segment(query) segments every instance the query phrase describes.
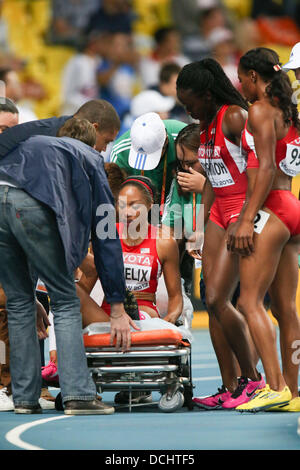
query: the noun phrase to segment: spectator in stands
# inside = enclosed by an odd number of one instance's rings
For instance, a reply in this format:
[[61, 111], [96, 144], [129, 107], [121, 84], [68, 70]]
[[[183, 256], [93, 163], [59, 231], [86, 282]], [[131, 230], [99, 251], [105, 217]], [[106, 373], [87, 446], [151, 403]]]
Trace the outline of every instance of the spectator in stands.
[[241, 18], [234, 26], [234, 34], [236, 38], [238, 38], [237, 44], [239, 55], [240, 57], [249, 50], [258, 47], [262, 45], [263, 41], [260, 29], [258, 26], [256, 21], [250, 18]]
[[190, 123], [191, 120], [187, 113], [185, 109], [178, 100], [177, 96], [176, 87], [176, 81], [181, 68], [177, 63], [173, 62], [167, 62], [161, 66], [159, 74], [159, 82], [157, 86], [152, 86], [151, 89], [159, 91], [163, 96], [171, 97], [176, 100], [173, 107], [169, 113], [169, 118], [172, 119], [178, 120], [183, 122]]
[[63, 70], [62, 79], [62, 89], [61, 93], [62, 101], [62, 114], [71, 114], [75, 113], [77, 109], [89, 100], [98, 98], [99, 94], [99, 88], [97, 78], [97, 70], [102, 59], [103, 50], [107, 44], [108, 35], [104, 33], [92, 33], [82, 42], [82, 47], [78, 48], [78, 53], [71, 57]]
[[219, 62], [223, 69], [226, 74], [232, 83], [236, 88], [240, 89], [237, 71], [238, 61], [238, 55], [237, 50], [234, 39], [234, 34], [230, 29], [224, 28], [215, 28], [208, 37], [208, 41], [210, 45], [211, 49], [211, 54], [214, 59]]
[[153, 90], [144, 90], [134, 97], [131, 102], [130, 107], [130, 113], [126, 114], [123, 120], [120, 132], [121, 135], [130, 129], [134, 121], [140, 116], [149, 112], [153, 112], [158, 114], [162, 120], [170, 118], [170, 112], [173, 108], [175, 104], [175, 98], [168, 96], [163, 96], [159, 91]]
[[300, 80], [300, 42], [296, 44], [295, 44], [291, 51], [290, 57], [288, 62], [281, 67], [287, 72], [290, 70], [293, 70], [296, 80]]
[[170, 5], [173, 21], [176, 25], [184, 43], [186, 38], [196, 36], [199, 34], [199, 25], [198, 25], [200, 13], [202, 9], [201, 3], [194, 0], [185, 0], [183, 3], [182, 0], [171, 0]]
[[15, 70], [20, 70], [24, 67], [25, 61], [15, 56], [14, 52], [12, 50], [9, 42], [8, 31], [8, 26], [5, 20], [2, 16], [2, 9], [4, 1], [0, 0], [0, 67], [5, 68], [11, 68]]
[[155, 45], [151, 56], [143, 58], [140, 62], [140, 73], [143, 85], [146, 88], [158, 85], [160, 68], [165, 62], [175, 62], [181, 67], [188, 63], [189, 59], [182, 54], [180, 36], [176, 28], [172, 26], [158, 29], [154, 35]]
[[102, 0], [99, 10], [92, 15], [86, 29], [86, 33], [97, 31], [121, 32], [125, 34], [130, 34], [132, 31], [132, 24], [135, 17], [132, 7], [132, 0]]
[[98, 82], [101, 88], [101, 98], [110, 102], [114, 107], [122, 120], [125, 113], [129, 111], [130, 106], [130, 102], [134, 94], [137, 79], [135, 68], [138, 62], [139, 58], [134, 48], [131, 35], [120, 32], [110, 34], [106, 43], [106, 48], [105, 55], [97, 71]]
[[198, 17], [198, 34], [186, 38], [184, 44], [184, 50], [190, 59], [190, 61], [198, 61], [211, 55], [211, 46], [208, 40], [209, 35], [217, 28], [223, 28], [228, 27], [228, 21], [224, 10], [217, 2], [213, 2], [210, 6], [202, 8]]
[[52, 0], [52, 22], [49, 34], [49, 38], [52, 43], [76, 46], [80, 45], [83, 34], [89, 22], [91, 17], [98, 8], [99, 6], [99, 0]]
[[22, 99], [24, 95], [21, 82], [17, 73], [15, 70], [7, 68], [3, 69], [0, 69], [0, 80], [5, 84], [5, 90], [1, 90], [2, 92], [4, 91], [6, 97], [10, 99], [17, 104], [19, 111], [19, 123], [23, 123], [31, 121], [38, 119], [37, 118], [36, 114], [27, 106], [22, 105]]
[[[285, 16], [286, 12], [286, 8], [285, 4], [288, 2], [284, 1], [279, 2], [276, 0], [264, 0], [263, 2], [260, 0], [252, 0], [251, 17], [256, 18], [262, 16]], [[294, 2], [292, 3], [296, 3], [298, 2]]]

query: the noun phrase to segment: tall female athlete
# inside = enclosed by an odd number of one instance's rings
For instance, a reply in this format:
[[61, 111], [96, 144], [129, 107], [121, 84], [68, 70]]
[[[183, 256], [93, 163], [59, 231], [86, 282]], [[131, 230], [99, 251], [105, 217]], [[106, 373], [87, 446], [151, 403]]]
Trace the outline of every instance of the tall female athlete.
[[[298, 256], [300, 245], [300, 203], [291, 192], [291, 180], [300, 170], [300, 141], [299, 134], [300, 124], [296, 105], [292, 103], [292, 90], [287, 74], [281, 70], [277, 53], [267, 48], [259, 48], [248, 51], [241, 59], [238, 72], [244, 95], [252, 103], [242, 140], [244, 148], [248, 155], [248, 170], [250, 181], [250, 195], [234, 235], [228, 245], [240, 254], [240, 292], [239, 308], [246, 317], [253, 340], [261, 358], [265, 372], [267, 385], [264, 391], [255, 395], [254, 399], [237, 408], [241, 410], [256, 411], [270, 409], [279, 409], [289, 411], [300, 411], [300, 399], [298, 395], [298, 382], [299, 362], [295, 357], [295, 348], [300, 337], [300, 324], [296, 309], [296, 294], [298, 279]], [[271, 297], [271, 309], [279, 324], [283, 375], [281, 372], [272, 325], [263, 304], [263, 298], [268, 289]]]
[[238, 218], [244, 204], [247, 187], [246, 162], [241, 158], [239, 146], [241, 136], [247, 117], [247, 104], [228, 79], [220, 65], [214, 59], [206, 59], [187, 65], [181, 70], [177, 80], [177, 95], [191, 117], [200, 121], [201, 131], [198, 157], [207, 177], [202, 200], [205, 212], [209, 218], [205, 231], [203, 254], [203, 273], [206, 290], [206, 302], [209, 314], [209, 324], [211, 337], [218, 361], [224, 385], [216, 394], [206, 398], [194, 398], [195, 403], [200, 407], [207, 409], [214, 409], [222, 407], [232, 408], [249, 400], [255, 389], [264, 387], [264, 382], [256, 369], [257, 355], [245, 319], [232, 305], [231, 300], [239, 279], [238, 256], [227, 250], [226, 241], [227, 235]]

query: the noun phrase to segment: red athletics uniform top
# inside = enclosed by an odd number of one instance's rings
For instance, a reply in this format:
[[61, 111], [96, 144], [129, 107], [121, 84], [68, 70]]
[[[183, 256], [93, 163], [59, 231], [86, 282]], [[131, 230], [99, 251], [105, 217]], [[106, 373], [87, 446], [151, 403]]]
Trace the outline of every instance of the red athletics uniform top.
[[[271, 190], [264, 204], [265, 207], [269, 209], [286, 225], [290, 232], [291, 236], [300, 235], [300, 202], [290, 191], [284, 190]], [[276, 165], [282, 172], [291, 177], [296, 176], [300, 171], [300, 139], [297, 129], [291, 124], [286, 136], [283, 139], [277, 140], [275, 152]], [[256, 153], [253, 135], [246, 129], [247, 121], [242, 136], [242, 144], [243, 150], [248, 154], [247, 168], [259, 168], [259, 161]]]
[[[124, 271], [126, 287], [130, 291], [151, 293], [155, 294], [157, 290], [158, 281], [162, 271], [161, 266], [156, 247], [156, 243], [157, 227], [149, 224], [147, 238], [142, 241], [139, 245], [129, 246], [122, 241], [122, 234], [124, 225], [121, 222], [116, 224], [119, 235], [122, 248], [124, 265]], [[104, 300], [102, 307], [108, 314], [110, 310], [109, 305]], [[138, 304], [146, 303], [142, 299], [138, 299]]]
[[[300, 139], [298, 131], [293, 125], [291, 125], [286, 135], [283, 139], [277, 140], [275, 154], [277, 168], [287, 175], [293, 177], [300, 173]], [[247, 121], [242, 136], [242, 147], [248, 156], [247, 161], [247, 168], [259, 168], [259, 161], [256, 153], [253, 135], [246, 129]]]
[[224, 115], [230, 105], [223, 105], [218, 112], [215, 118], [209, 127], [207, 133], [205, 130], [200, 133], [200, 146], [198, 150], [198, 158], [208, 177], [212, 186], [216, 196], [229, 196], [237, 194], [246, 194], [247, 185], [246, 166], [246, 161], [239, 146], [227, 139], [222, 132], [222, 123]]

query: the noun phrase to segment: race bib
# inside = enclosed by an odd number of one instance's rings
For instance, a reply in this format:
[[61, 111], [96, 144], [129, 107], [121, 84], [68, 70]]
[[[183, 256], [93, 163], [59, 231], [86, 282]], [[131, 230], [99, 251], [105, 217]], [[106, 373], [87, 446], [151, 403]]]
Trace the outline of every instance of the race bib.
[[235, 184], [233, 179], [228, 168], [220, 156], [220, 147], [214, 147], [214, 149], [205, 148], [205, 146], [201, 145], [198, 150], [198, 155], [199, 161], [205, 171], [208, 178], [209, 178], [210, 182], [213, 187], [220, 188], [233, 185]]
[[123, 252], [124, 267], [124, 271], [126, 286], [130, 291], [139, 291], [147, 289], [150, 285], [151, 273], [153, 262], [154, 256], [147, 254], [129, 253]]
[[286, 157], [279, 164], [280, 168], [283, 172], [289, 176], [293, 177], [300, 173], [300, 138], [296, 138], [292, 143], [287, 144]]
[[254, 221], [254, 232], [260, 234], [265, 226], [270, 215], [270, 214], [262, 210], [260, 210], [257, 214]]

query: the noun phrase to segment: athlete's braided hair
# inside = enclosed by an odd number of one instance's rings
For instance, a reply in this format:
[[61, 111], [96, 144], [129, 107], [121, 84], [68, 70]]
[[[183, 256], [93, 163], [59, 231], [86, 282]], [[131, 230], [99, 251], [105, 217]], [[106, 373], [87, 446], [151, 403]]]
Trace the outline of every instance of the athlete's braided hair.
[[241, 57], [240, 62], [240, 67], [245, 71], [253, 70], [257, 72], [264, 81], [269, 83], [265, 91], [272, 106], [279, 107], [282, 111], [285, 124], [290, 125], [291, 121], [300, 131], [300, 122], [298, 118], [298, 114], [297, 105], [292, 102], [292, 98], [293, 90], [288, 75], [277, 66], [280, 65], [278, 54], [274, 50], [263, 47], [259, 47], [250, 50]]
[[210, 57], [202, 60], [185, 65], [180, 72], [177, 79], [177, 89], [190, 90], [196, 95], [202, 96], [208, 89], [214, 97], [218, 105], [223, 105], [227, 104], [232, 105], [237, 105], [247, 110], [248, 106], [243, 97], [233, 85], [218, 62]]

